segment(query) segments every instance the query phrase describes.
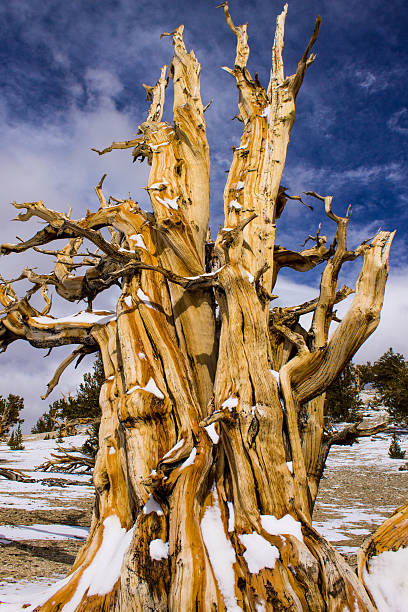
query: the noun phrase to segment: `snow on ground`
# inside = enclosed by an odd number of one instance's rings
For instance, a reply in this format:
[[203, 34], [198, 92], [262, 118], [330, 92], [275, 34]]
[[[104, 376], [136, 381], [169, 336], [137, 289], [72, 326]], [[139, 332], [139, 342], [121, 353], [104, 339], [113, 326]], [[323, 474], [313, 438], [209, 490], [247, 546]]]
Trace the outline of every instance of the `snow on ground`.
[[[57, 472], [35, 472], [34, 468], [49, 459], [53, 451], [57, 450], [58, 446], [55, 439], [47, 440], [40, 440], [33, 438], [24, 439], [25, 451], [11, 451], [5, 442], [0, 443], [0, 463], [1, 467], [19, 470], [24, 472], [26, 476], [38, 480], [39, 482], [25, 483], [0, 478], [0, 507], [6, 507], [31, 510], [65, 509], [69, 508], [80, 509], [78, 503], [80, 499], [93, 495], [94, 490], [89, 474], [69, 474]], [[65, 438], [62, 446], [81, 446], [85, 439], [86, 435], [78, 435]], [[65, 480], [63, 485], [46, 486], [40, 482], [50, 478]], [[69, 484], [73, 481], [80, 484]]]
[[29, 602], [30, 600], [39, 598], [45, 591], [54, 589], [53, 585], [55, 584], [56, 580], [60, 580], [62, 576], [55, 576], [51, 578], [36, 578], [36, 582], [32, 582], [25, 580], [19, 582], [11, 583], [0, 582], [0, 612], [16, 612], [20, 610], [26, 610], [29, 608], [23, 608], [24, 604]]
[[[387, 489], [387, 480], [391, 475], [396, 478], [405, 479], [406, 472], [400, 472], [399, 467], [404, 464], [406, 460], [391, 459], [388, 455], [388, 449], [391, 441], [392, 431], [387, 431], [365, 438], [361, 438], [358, 444], [351, 446], [333, 446], [330, 452], [321, 484], [321, 491], [325, 488], [325, 477], [331, 481], [331, 495], [323, 503], [320, 492], [316, 506], [320, 514], [324, 516], [324, 520], [315, 520], [312, 525], [342, 553], [357, 553], [358, 546], [351, 541], [355, 536], [367, 536], [379, 526], [395, 509], [400, 504], [391, 495], [376, 506], [374, 512], [372, 502], [368, 501], [364, 489], [365, 475], [376, 475], [378, 479], [384, 478], [384, 489]], [[344, 499], [347, 499], [347, 475], [350, 474], [350, 481], [358, 476], [361, 471], [361, 495], [355, 494], [348, 501], [348, 505], [344, 505]], [[402, 448], [408, 450], [408, 433], [400, 432], [400, 443]], [[381, 500], [381, 490], [378, 490], [378, 499]], [[337, 478], [342, 473], [343, 479]]]
[[[99, 594], [103, 595], [111, 591], [120, 574], [123, 558], [130, 544], [133, 533], [133, 528], [128, 531], [121, 527], [119, 518], [114, 514], [105, 519], [102, 543], [89, 566], [82, 573], [72, 597], [64, 606], [64, 612], [75, 612], [85, 592], [91, 595]], [[46, 587], [43, 582], [40, 588], [32, 588], [32, 583], [26, 582], [23, 589], [17, 588], [15, 584], [0, 584], [0, 612], [16, 612], [20, 610], [31, 612], [46, 601], [72, 578], [79, 571], [80, 566], [73, 574], [55, 582], [50, 586], [51, 579]]]
[[85, 540], [90, 529], [84, 527], [58, 524], [32, 524], [28, 526], [24, 525], [14, 526], [16, 525], [0, 525], [0, 543], [8, 543], [12, 541], [31, 540], [61, 540], [68, 539]]
[[[55, 510], [82, 509], [81, 500], [94, 496], [94, 490], [90, 474], [69, 474], [61, 472], [38, 472], [33, 469], [49, 459], [58, 446], [55, 439], [45, 440], [27, 435], [23, 440], [25, 451], [11, 451], [6, 443], [0, 443], [0, 463], [1, 467], [23, 471], [25, 476], [38, 480], [38, 482], [23, 483], [0, 478], [0, 507], [28, 510]], [[63, 584], [65, 578], [61, 582], [61, 575], [42, 579], [36, 578], [35, 582], [27, 581], [0, 583], [0, 612], [16, 612], [20, 610], [31, 610], [36, 606], [25, 607], [35, 600], [36, 604], [44, 600]], [[14, 541], [41, 540], [57, 540], [72, 539], [85, 541], [89, 530], [84, 527], [60, 524], [31, 524], [29, 525], [0, 525], [0, 542], [4, 545], [10, 544]], [[85, 434], [64, 438], [63, 446], [81, 446], [85, 439]], [[50, 486], [41, 483], [47, 479], [56, 479], [57, 483]]]
[[[46, 440], [42, 439], [38, 439], [31, 437], [24, 437], [23, 443], [25, 447], [25, 451], [14, 451], [9, 449], [8, 445], [4, 442], [0, 442], [0, 459], [3, 466], [20, 470], [26, 469], [31, 470], [36, 466], [42, 463], [51, 457], [51, 452], [55, 451], [58, 447], [55, 439]], [[65, 438], [62, 446], [81, 446], [87, 437], [81, 433], [80, 435], [72, 436]]]
[[[368, 438], [361, 438], [359, 443], [352, 446], [334, 446], [330, 453], [321, 486], [325, 488], [327, 481], [331, 481], [330, 495], [318, 501], [320, 516], [313, 524], [321, 534], [334, 544], [341, 553], [356, 553], [355, 536], [365, 537], [390, 515], [398, 504], [392, 493], [382, 498], [383, 491], [379, 491], [377, 504], [369, 501], [366, 494], [366, 480], [370, 474], [384, 479], [384, 491], [387, 491], [387, 478], [396, 479], [397, 485], [406, 477], [407, 472], [399, 472], [398, 468], [406, 461], [391, 459], [388, 454], [392, 431], [387, 431]], [[27, 475], [41, 482], [24, 483], [10, 481], [0, 478], [0, 506], [36, 510], [77, 508], [81, 499], [92, 496], [93, 492], [89, 474], [70, 474], [51, 472], [35, 472], [34, 467], [46, 461], [57, 447], [56, 441], [25, 438], [25, 451], [11, 451], [5, 443], [0, 444], [0, 466], [24, 471]], [[57, 539], [71, 538], [82, 539], [86, 538], [86, 529], [64, 525], [36, 525], [18, 526], [6, 525], [0, 526], [0, 540]], [[47, 578], [42, 582], [37, 579], [35, 583], [0, 583], [0, 612], [21, 611], [24, 597], [28, 601], [41, 593], [54, 582], [54, 578]], [[204, 522], [204, 538], [211, 557], [216, 556], [207, 537], [211, 531], [206, 524], [207, 518], [213, 530], [219, 516], [211, 516], [217, 509], [207, 509]], [[347, 490], [349, 475], [358, 480], [362, 487], [349, 499]], [[64, 439], [64, 445], [80, 446], [85, 438], [84, 434]], [[229, 563], [221, 554], [222, 562], [218, 578], [221, 582], [225, 579]], [[382, 554], [369, 570], [384, 572], [385, 557], [380, 561]], [[63, 479], [63, 485], [45, 486], [40, 483], [47, 478]], [[400, 443], [403, 450], [408, 450], [408, 432], [400, 432]], [[224, 585], [229, 601], [229, 609], [234, 610], [235, 603], [233, 593]], [[403, 608], [390, 607], [379, 607], [384, 612], [395, 609], [402, 612]], [[220, 534], [215, 539], [219, 551]], [[70, 484], [74, 481], [85, 484]]]

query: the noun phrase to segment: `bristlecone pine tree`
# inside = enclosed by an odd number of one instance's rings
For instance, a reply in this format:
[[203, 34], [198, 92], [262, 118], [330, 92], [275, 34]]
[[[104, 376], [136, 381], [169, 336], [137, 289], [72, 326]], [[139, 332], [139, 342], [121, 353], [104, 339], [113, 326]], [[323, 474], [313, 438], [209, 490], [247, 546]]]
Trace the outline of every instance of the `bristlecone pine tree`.
[[[224, 193], [225, 224], [213, 243], [209, 238], [209, 153], [200, 87], [200, 66], [193, 52], [186, 53], [182, 25], [173, 32], [174, 55], [169, 68], [165, 66], [155, 87], [145, 87], [151, 107], [134, 140], [114, 143], [98, 154], [130, 147], [134, 159], [145, 158], [152, 167], [147, 187], [154, 213], [145, 213], [134, 200], [105, 199], [101, 180], [96, 188], [100, 209], [77, 221], [38, 202], [14, 203], [22, 222], [37, 216], [47, 224], [28, 241], [0, 246], [2, 255], [34, 249], [57, 256], [52, 273], [42, 275], [26, 268], [20, 276], [34, 285], [22, 300], [17, 298], [10, 281], [2, 285], [1, 348], [21, 337], [40, 348], [71, 344], [80, 345], [58, 370], [53, 385], [67, 364], [85, 352], [101, 351], [105, 376], [100, 396], [102, 414], [99, 451], [94, 472], [96, 502], [90, 534], [69, 575], [51, 598], [37, 609], [56, 612], [69, 602], [69, 610], [143, 611], [278, 610], [376, 610], [362, 580], [369, 552], [360, 555], [360, 580], [338, 553], [311, 527], [311, 517], [327, 446], [342, 439], [341, 431], [333, 442], [323, 436], [324, 392], [378, 324], [388, 269], [387, 261], [393, 234], [384, 230], [352, 251], [346, 246], [348, 219], [332, 211], [332, 197], [307, 192], [320, 202], [337, 231], [332, 245], [318, 233], [313, 247], [297, 252], [275, 244], [276, 225], [287, 200], [281, 181], [290, 133], [295, 117], [295, 102], [306, 72], [316, 57], [310, 52], [318, 36], [320, 18], [293, 75], [285, 77], [282, 58], [286, 6], [277, 19], [270, 80], [266, 90], [246, 69], [249, 50], [245, 25], [235, 26], [224, 2], [225, 20], [237, 39], [235, 66], [227, 71], [235, 78], [239, 93], [239, 113], [244, 127], [240, 146], [235, 149]], [[324, 262], [319, 297], [303, 305], [271, 309], [272, 292], [281, 267], [304, 271]], [[362, 267], [350, 308], [329, 338], [334, 305], [352, 292], [337, 286], [342, 263], [362, 257]], [[69, 301], [88, 299], [88, 311], [59, 319], [50, 316], [49, 285]], [[122, 290], [115, 313], [91, 311], [93, 297], [119, 281]], [[169, 77], [174, 83], [173, 124], [161, 121]], [[393, 547], [404, 541], [398, 521], [407, 514], [401, 511], [393, 519]], [[41, 313], [30, 304], [30, 295], [42, 288], [46, 306]], [[376, 431], [357, 423], [344, 434], [355, 438]], [[59, 252], [39, 248], [61, 237], [69, 241]], [[299, 325], [299, 315], [314, 313], [309, 333]], [[89, 241], [100, 250], [94, 255], [80, 253], [83, 241]], [[375, 539], [375, 551], [387, 548], [386, 534]], [[78, 260], [88, 267], [83, 277], [75, 273]], [[102, 227], [110, 229], [110, 243], [102, 236]]]

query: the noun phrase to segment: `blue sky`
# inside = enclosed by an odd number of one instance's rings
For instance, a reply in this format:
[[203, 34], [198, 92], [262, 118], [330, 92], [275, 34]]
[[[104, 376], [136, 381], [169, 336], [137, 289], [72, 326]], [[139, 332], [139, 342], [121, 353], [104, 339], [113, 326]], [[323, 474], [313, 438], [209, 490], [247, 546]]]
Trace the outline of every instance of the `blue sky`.
[[[35, 229], [8, 221], [14, 216], [8, 202], [42, 199], [52, 208], [66, 210], [69, 202], [76, 217], [98, 205], [92, 188], [107, 171], [106, 189], [115, 196], [130, 193], [146, 207], [147, 166], [132, 164], [128, 151], [99, 157], [89, 149], [133, 136], [147, 109], [142, 82], [153, 85], [163, 64], [169, 63], [172, 54], [171, 39], [158, 36], [184, 22], [186, 46], [193, 47], [202, 67], [202, 95], [204, 103], [215, 99], [206, 114], [212, 166], [212, 233], [222, 220], [222, 190], [232, 156], [231, 147], [239, 142], [241, 124], [230, 119], [236, 114], [236, 87], [231, 77], [219, 68], [223, 65], [233, 66], [236, 42], [215, 2], [103, 0], [11, 0], [0, 5], [0, 131], [3, 140], [0, 152], [1, 218], [0, 241], [13, 241], [15, 235], [28, 236]], [[374, 359], [391, 345], [408, 355], [407, 236], [408, 217], [407, 156], [408, 123], [407, 50], [408, 10], [402, 0], [385, 3], [375, 0], [356, 0], [353, 4], [340, 0], [293, 0], [289, 5], [285, 38], [285, 72], [291, 75], [313, 29], [315, 17], [320, 12], [323, 22], [316, 48], [317, 60], [308, 72], [297, 102], [297, 119], [292, 132], [284, 180], [292, 195], [308, 190], [334, 195], [334, 207], [341, 214], [351, 202], [353, 211], [349, 234], [351, 247], [375, 233], [378, 228], [399, 230], [391, 254], [391, 272], [381, 327], [358, 354], [359, 360]], [[65, 348], [43, 362], [40, 352], [18, 342], [2, 356], [0, 393], [17, 392], [26, 397], [28, 422], [48, 407], [38, 398]], [[283, 2], [230, 0], [230, 10], [235, 23], [248, 22], [251, 51], [249, 69], [267, 83], [276, 14], [282, 10]], [[333, 230], [316, 205], [313, 213], [293, 202], [288, 205], [278, 227], [277, 242], [298, 250], [308, 232], [315, 232], [320, 219], [327, 235]], [[282, 302], [293, 303], [316, 295], [318, 272], [308, 275], [284, 275], [277, 286]], [[28, 256], [2, 258], [0, 272], [9, 278], [27, 264]], [[66, 374], [61, 388], [66, 392], [77, 382], [79, 374]], [[357, 268], [346, 266], [343, 281], [354, 282]], [[168, 108], [172, 104], [168, 88]]]

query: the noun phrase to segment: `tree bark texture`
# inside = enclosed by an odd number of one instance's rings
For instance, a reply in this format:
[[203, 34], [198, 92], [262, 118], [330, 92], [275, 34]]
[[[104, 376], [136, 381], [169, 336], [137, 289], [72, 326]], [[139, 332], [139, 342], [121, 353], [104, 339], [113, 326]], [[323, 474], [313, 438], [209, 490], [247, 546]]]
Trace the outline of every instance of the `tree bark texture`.
[[[347, 219], [332, 212], [332, 197], [306, 193], [319, 202], [336, 231], [332, 244], [318, 231], [310, 248], [297, 252], [275, 244], [276, 225], [288, 198], [281, 183], [291, 128], [295, 119], [295, 102], [308, 66], [315, 60], [311, 50], [318, 36], [320, 17], [294, 74], [285, 77], [282, 56], [286, 6], [277, 19], [269, 86], [264, 90], [256, 75], [253, 80], [246, 66], [249, 53], [246, 25], [235, 26], [224, 2], [225, 20], [238, 41], [234, 69], [226, 68], [236, 81], [243, 131], [240, 146], [235, 149], [224, 192], [225, 224], [213, 242], [209, 238], [209, 153], [200, 87], [200, 66], [193, 52], [188, 53], [183, 42], [183, 25], [173, 32], [174, 57], [154, 87], [145, 87], [151, 107], [134, 140], [116, 142], [99, 153], [131, 147], [133, 159], [146, 158], [151, 167], [147, 189], [154, 213], [144, 212], [134, 200], [105, 199], [102, 179], [96, 188], [100, 210], [76, 221], [37, 202], [15, 204], [22, 222], [38, 216], [46, 226], [25, 242], [1, 245], [2, 255], [32, 248], [56, 258], [53, 272], [41, 275], [26, 267], [18, 278], [2, 283], [0, 297], [4, 308], [0, 332], [2, 349], [19, 337], [42, 349], [70, 343], [79, 345], [58, 370], [48, 387], [53, 389], [65, 366], [93, 350], [101, 352], [106, 379], [101, 390], [100, 446], [94, 470], [96, 500], [90, 534], [63, 586], [37, 610], [115, 611], [304, 610], [376, 610], [365, 587], [342, 558], [311, 526], [312, 510], [330, 444], [324, 433], [324, 392], [379, 323], [388, 268], [388, 255], [393, 233], [382, 231], [352, 251], [347, 248]], [[270, 306], [277, 277], [283, 266], [304, 272], [319, 264], [324, 265], [318, 298], [307, 303], [280, 309]], [[333, 306], [353, 292], [348, 287], [337, 288], [342, 263], [361, 257], [361, 271], [350, 308], [330, 336], [329, 329], [335, 314]], [[87, 312], [61, 319], [51, 317], [48, 286], [69, 301], [88, 300]], [[91, 311], [94, 297], [115, 283], [122, 288], [115, 313]], [[162, 121], [168, 79], [174, 83], [173, 124]], [[11, 285], [24, 278], [33, 286], [20, 300]], [[46, 303], [41, 313], [30, 304], [30, 296], [41, 289]], [[48, 251], [42, 246], [62, 238], [69, 239], [65, 249]], [[301, 314], [314, 313], [309, 332], [299, 324]], [[99, 251], [81, 253], [84, 244], [92, 243]], [[105, 240], [102, 228], [109, 228], [111, 240]], [[365, 435], [356, 429], [345, 437]]]

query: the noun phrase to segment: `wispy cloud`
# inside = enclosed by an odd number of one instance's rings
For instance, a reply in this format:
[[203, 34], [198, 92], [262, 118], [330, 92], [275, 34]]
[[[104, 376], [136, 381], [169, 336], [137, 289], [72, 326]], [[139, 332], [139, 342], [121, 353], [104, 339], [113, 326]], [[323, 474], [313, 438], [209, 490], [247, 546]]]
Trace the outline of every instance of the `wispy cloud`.
[[404, 135], [408, 135], [408, 109], [405, 107], [395, 112], [390, 118], [387, 123], [388, 127], [393, 131]]

